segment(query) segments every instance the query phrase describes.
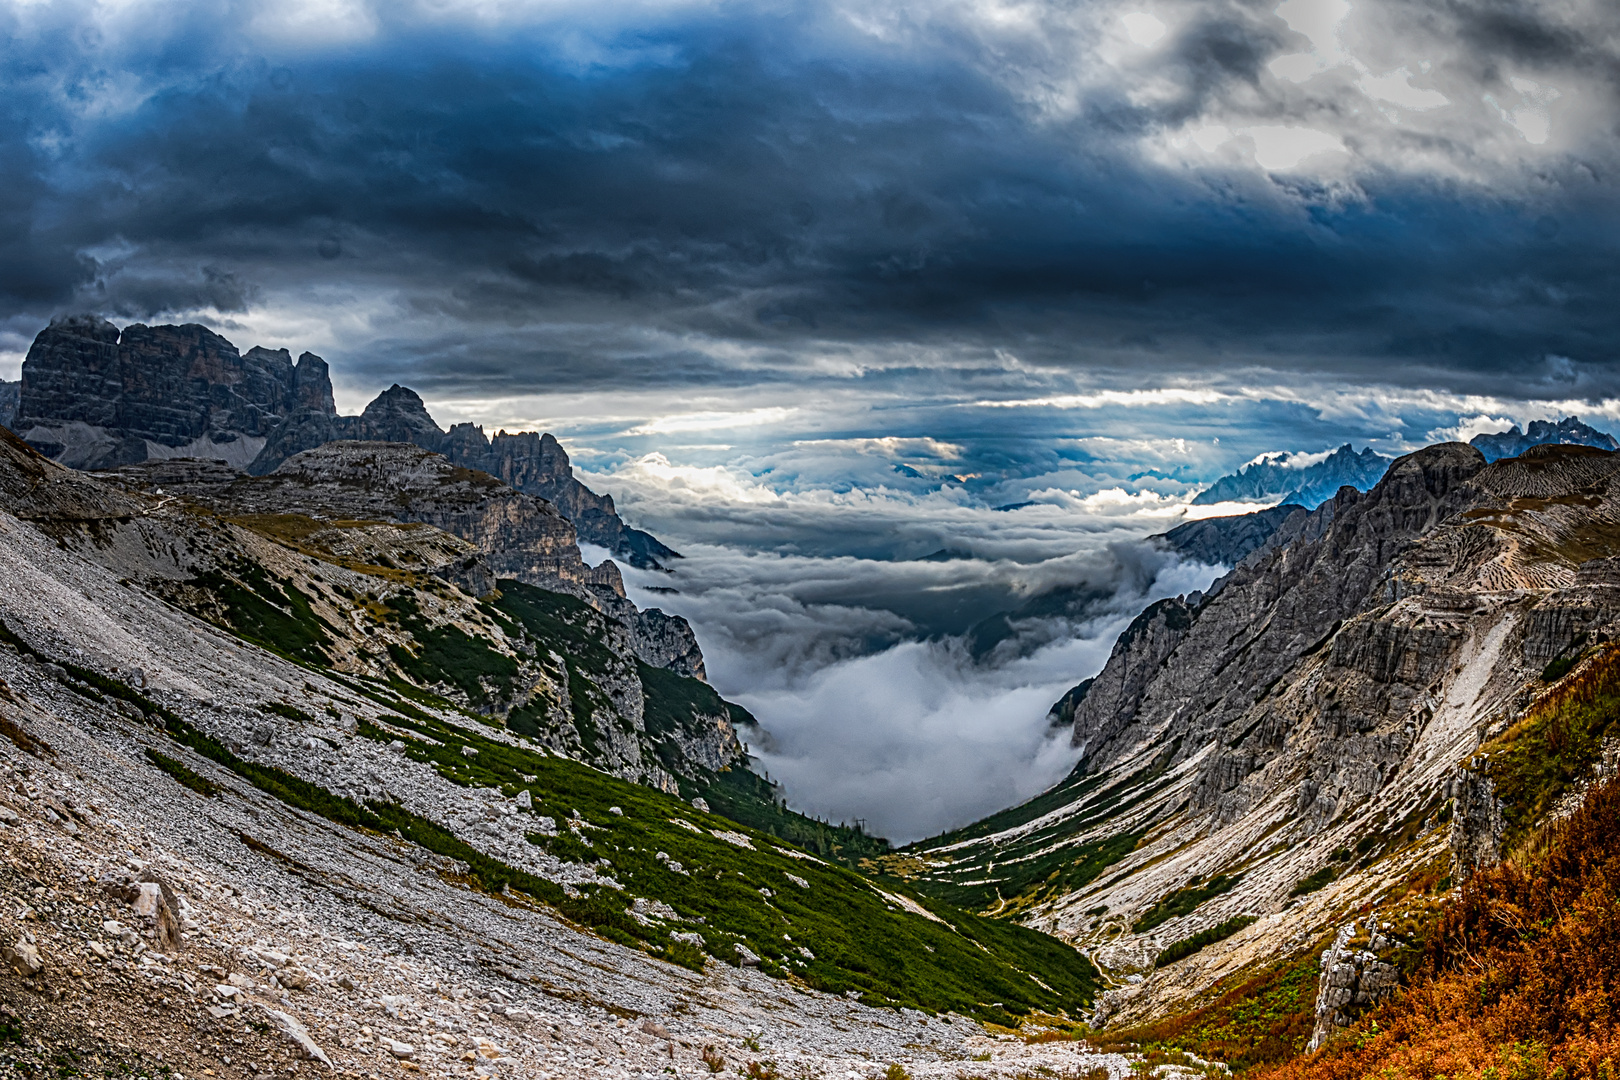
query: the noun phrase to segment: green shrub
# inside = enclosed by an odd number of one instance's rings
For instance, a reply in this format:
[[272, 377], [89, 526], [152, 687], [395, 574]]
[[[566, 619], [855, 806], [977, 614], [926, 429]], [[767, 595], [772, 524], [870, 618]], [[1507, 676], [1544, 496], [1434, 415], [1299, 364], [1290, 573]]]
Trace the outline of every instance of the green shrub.
[[1172, 919], [1188, 914], [1205, 901], [1229, 891], [1239, 883], [1240, 878], [1218, 875], [1202, 886], [1192, 885], [1179, 890], [1162, 899], [1133, 924], [1133, 930], [1138, 933], [1147, 932]]
[[1241, 915], [1226, 920], [1201, 932], [1175, 942], [1162, 951], [1155, 961], [1155, 968], [1162, 968], [1194, 954], [1209, 945], [1228, 938], [1258, 921], [1258, 916]]
[[152, 763], [169, 775], [183, 786], [207, 797], [214, 797], [222, 790], [218, 785], [197, 773], [176, 759], [166, 756], [151, 748], [146, 748], [145, 755]]
[[1331, 866], [1325, 866], [1298, 882], [1290, 891], [1289, 897], [1299, 897], [1321, 889], [1336, 880], [1339, 871]]

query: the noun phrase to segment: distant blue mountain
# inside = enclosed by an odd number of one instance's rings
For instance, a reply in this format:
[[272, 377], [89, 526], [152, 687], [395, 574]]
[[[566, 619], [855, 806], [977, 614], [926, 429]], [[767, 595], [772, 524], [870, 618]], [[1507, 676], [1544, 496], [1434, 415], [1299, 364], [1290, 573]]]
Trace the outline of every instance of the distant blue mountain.
[[1380, 481], [1392, 459], [1368, 448], [1357, 454], [1348, 442], [1321, 461], [1308, 465], [1299, 464], [1300, 455], [1285, 453], [1269, 454], [1243, 467], [1239, 472], [1222, 477], [1192, 500], [1196, 506], [1232, 501], [1298, 504], [1312, 509], [1329, 499], [1344, 485], [1364, 492]]
[[1488, 462], [1517, 456], [1534, 446], [1553, 443], [1591, 446], [1610, 451], [1620, 450], [1620, 445], [1611, 435], [1594, 429], [1571, 416], [1554, 423], [1547, 421], [1531, 421], [1527, 432], [1522, 432], [1516, 424], [1504, 432], [1476, 435], [1469, 444], [1481, 451]]

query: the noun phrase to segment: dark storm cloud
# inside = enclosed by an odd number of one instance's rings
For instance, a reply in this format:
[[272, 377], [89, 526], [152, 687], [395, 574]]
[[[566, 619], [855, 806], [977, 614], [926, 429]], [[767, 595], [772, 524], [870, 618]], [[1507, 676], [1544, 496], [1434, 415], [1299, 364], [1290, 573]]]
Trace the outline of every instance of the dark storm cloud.
[[[7, 11], [0, 254], [0, 316], [40, 318], [77, 304], [132, 318], [269, 305], [320, 306], [301, 292], [326, 284], [387, 295], [354, 371], [402, 371], [425, 388], [496, 393], [543, 378], [550, 388], [749, 382], [761, 367], [791, 375], [807, 342], [946, 342], [996, 368], [991, 348], [1008, 344], [1026, 358], [1111, 371], [1298, 362], [1335, 371], [1497, 388], [1549, 353], [1571, 358], [1593, 393], [1606, 389], [1616, 330], [1612, 154], [1605, 144], [1615, 107], [1612, 10], [1575, 16], [1531, 2], [1371, 8], [1432, 55], [1455, 122], [1367, 126], [1376, 103], [1353, 89], [1350, 67], [1296, 87], [1267, 68], [1304, 41], [1264, 2], [1155, 5], [1171, 29], [1151, 56], [1108, 60], [1114, 14], [1034, 7], [1025, 33], [990, 32], [971, 9], [873, 8], [889, 31], [860, 34], [838, 9], [790, 5], [641, 11], [617, 27], [586, 14], [438, 20], [375, 11], [355, 41], [294, 44], [252, 29], [266, 10], [242, 4], [213, 14], [180, 5], [142, 28], [69, 3]], [[1341, 139], [1358, 164], [1340, 176], [1277, 173], [1230, 161], [1172, 162], [1154, 147], [1199, 121], [1305, 126]], [[1563, 125], [1587, 135], [1535, 156], [1479, 96], [1523, 68], [1582, 97]], [[1362, 27], [1357, 47], [1401, 64], [1398, 48]]]

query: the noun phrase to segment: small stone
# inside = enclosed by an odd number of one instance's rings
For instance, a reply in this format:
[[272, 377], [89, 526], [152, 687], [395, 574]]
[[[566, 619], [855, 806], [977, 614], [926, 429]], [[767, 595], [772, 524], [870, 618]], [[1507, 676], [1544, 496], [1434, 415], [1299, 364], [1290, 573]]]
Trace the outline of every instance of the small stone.
[[324, 1063], [330, 1071], [333, 1067], [331, 1061], [320, 1047], [316, 1044], [302, 1024], [289, 1013], [261, 1006], [266, 1014], [275, 1022], [289, 1041], [293, 1043], [303, 1057]]
[[519, 808], [526, 811], [531, 810], [533, 806], [533, 800], [531, 792], [527, 789], [520, 791], [516, 798], [516, 803]]
[[278, 971], [277, 976], [278, 981], [284, 986], [294, 990], [303, 991], [309, 988], [315, 981], [314, 976], [306, 969], [296, 966], [291, 966]]
[[21, 823], [21, 819], [19, 815], [9, 807], [0, 803], [0, 823], [9, 826], [16, 826]]
[[735, 951], [740, 960], [742, 966], [758, 966], [761, 958], [741, 943], [735, 943]]
[[251, 990], [255, 988], [256, 984], [254, 980], [247, 976], [241, 973], [231, 973], [226, 980], [230, 985], [243, 989]]
[[624, 812], [620, 806], [609, 806], [609, 813], [618, 816], [623, 816]]
[[162, 898], [160, 886], [154, 882], [142, 882], [139, 886], [139, 892], [132, 906], [136, 914], [145, 917], [155, 917]]
[[7, 964], [18, 974], [26, 978], [37, 975], [43, 970], [44, 962], [36, 946], [22, 938], [17, 943], [0, 950], [0, 960]]
[[391, 1039], [382, 1039], [382, 1045], [395, 1059], [406, 1060], [413, 1058], [416, 1050], [411, 1044]]
[[701, 797], [696, 797], [691, 802], [692, 808], [704, 813], [709, 813], [709, 804]]

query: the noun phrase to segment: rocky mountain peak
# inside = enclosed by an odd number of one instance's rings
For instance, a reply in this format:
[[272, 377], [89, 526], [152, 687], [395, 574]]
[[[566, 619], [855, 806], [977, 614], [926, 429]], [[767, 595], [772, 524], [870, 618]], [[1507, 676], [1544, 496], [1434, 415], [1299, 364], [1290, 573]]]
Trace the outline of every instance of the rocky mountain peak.
[[1611, 435], [1588, 426], [1572, 415], [1557, 421], [1532, 421], [1524, 432], [1516, 424], [1502, 432], [1477, 434], [1469, 443], [1483, 453], [1488, 461], [1519, 456], [1535, 446], [1552, 444], [1589, 446], [1604, 450], [1618, 450], [1620, 445]]
[[1305, 465], [1311, 456], [1283, 453], [1265, 454], [1233, 473], [1220, 478], [1193, 499], [1194, 505], [1210, 505], [1226, 502], [1273, 502], [1299, 505], [1312, 509], [1332, 498], [1341, 487], [1348, 486], [1361, 491], [1367, 490], [1381, 478], [1391, 459], [1369, 448], [1358, 453], [1347, 443], [1318, 461]]
[[298, 409], [306, 409], [331, 415], [337, 414], [328, 365], [324, 359], [310, 352], [304, 352], [299, 358], [294, 373], [294, 406]]
[[492, 474], [515, 490], [547, 500], [573, 523], [581, 540], [604, 547], [638, 567], [654, 568], [680, 555], [647, 533], [628, 527], [618, 516], [612, 498], [592, 491], [574, 477], [567, 453], [551, 434], [499, 432], [492, 440], [473, 424], [457, 424], [449, 434], [438, 427], [417, 392], [396, 383], [377, 396], [357, 418], [337, 414], [328, 364], [308, 351], [294, 365], [289, 350], [255, 347], [240, 355], [230, 341], [201, 325], [118, 327], [97, 315], [60, 316], [37, 336], [24, 363], [21, 384], [0, 384], [0, 421], [50, 458], [76, 468], [106, 469], [155, 459], [189, 457], [220, 461], [255, 475], [267, 475], [292, 456], [336, 440], [403, 442], [445, 455], [458, 466]]
[[422, 399], [415, 391], [396, 383], [381, 393], [365, 408], [356, 425], [356, 436], [370, 440], [411, 443], [436, 452], [444, 445], [444, 433], [431, 418]]

